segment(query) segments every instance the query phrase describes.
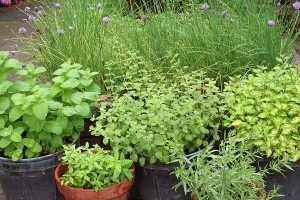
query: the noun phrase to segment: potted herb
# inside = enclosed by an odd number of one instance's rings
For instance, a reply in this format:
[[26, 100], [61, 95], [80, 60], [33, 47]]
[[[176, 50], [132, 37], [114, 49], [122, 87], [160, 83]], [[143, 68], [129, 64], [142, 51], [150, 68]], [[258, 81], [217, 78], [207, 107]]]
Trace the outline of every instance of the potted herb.
[[[82, 70], [81, 65], [68, 62], [61, 65], [61, 68], [54, 72], [52, 82], [46, 82], [44, 72], [47, 70], [43, 67], [34, 67], [31, 63], [23, 67], [19, 61], [12, 59], [7, 59], [9, 52], [0, 52], [0, 150], [1, 154], [0, 161], [0, 181], [7, 198], [14, 199], [39, 199], [43, 193], [43, 199], [56, 199], [56, 194], [54, 178], [54, 169], [58, 162], [57, 159], [62, 153], [62, 144], [73, 143], [78, 137], [78, 133], [84, 128], [84, 119], [90, 117], [94, 106], [93, 102], [99, 92], [99, 87], [93, 83], [93, 78], [97, 73], [92, 73], [88, 70]], [[7, 78], [10, 73], [14, 73], [18, 78], [14, 80], [8, 80]]]
[[99, 109], [100, 113], [96, 119], [96, 126], [91, 128], [93, 135], [99, 136], [103, 136], [105, 144], [109, 144], [113, 149], [117, 149], [129, 156], [135, 162], [139, 161], [140, 167], [137, 167], [137, 181], [140, 192], [144, 200], [165, 199], [183, 199], [187, 198], [184, 193], [172, 191], [172, 187], [177, 181], [175, 176], [170, 176], [169, 174], [177, 164], [166, 164], [175, 160], [178, 155], [190, 154], [204, 147], [208, 146], [211, 141], [219, 139], [218, 131], [219, 123], [214, 119], [220, 119], [220, 115], [217, 107], [219, 100], [218, 96], [219, 92], [213, 80], [204, 78], [204, 75], [199, 72], [194, 72], [186, 74], [180, 69], [173, 66], [174, 71], [167, 74], [149, 67], [147, 71], [140, 60], [137, 64], [127, 64], [130, 66], [124, 76], [126, 77], [121, 87], [115, 89], [116, 93], [113, 96], [114, 101], [110, 102], [102, 102]]
[[116, 152], [112, 155], [111, 151], [104, 150], [97, 145], [90, 148], [88, 142], [86, 145], [77, 148], [73, 145], [64, 147], [65, 154], [62, 158], [62, 163], [58, 165], [55, 171], [55, 178], [59, 190], [64, 196], [66, 200], [128, 200], [128, 193], [134, 182], [134, 174], [133, 163], [130, 159], [125, 159], [124, 154]]
[[254, 152], [243, 149], [239, 143], [242, 140], [232, 140], [231, 138], [229, 142], [221, 142], [219, 150], [213, 150], [208, 147], [203, 151], [194, 156], [189, 158], [183, 157], [179, 160], [180, 166], [176, 168], [175, 173], [180, 180], [180, 182], [174, 187], [183, 187], [186, 193], [192, 194], [193, 200], [218, 200], [222, 199], [231, 200], [241, 200], [245, 199], [262, 200], [270, 199], [279, 195], [277, 193], [278, 188], [276, 188], [272, 191], [268, 193], [265, 190], [264, 180], [263, 179], [267, 174], [270, 169], [280, 170], [279, 164], [275, 163], [263, 169], [256, 169], [253, 165], [256, 159], [256, 155]]
[[[282, 185], [281, 192], [289, 197], [289, 199], [300, 199], [300, 193], [296, 186], [292, 187], [296, 184], [291, 181], [300, 179], [299, 161], [300, 155], [300, 142], [299, 131], [300, 117], [299, 113], [300, 107], [300, 76], [298, 68], [289, 64], [283, 62], [271, 71], [267, 71], [264, 67], [254, 70], [254, 73], [244, 78], [239, 77], [232, 79], [230, 83], [226, 85], [224, 93], [224, 103], [223, 110], [228, 113], [224, 120], [224, 125], [231, 130], [231, 134], [240, 137], [246, 138], [248, 147], [257, 149], [265, 156], [271, 159], [281, 159], [291, 161], [290, 165], [294, 168], [294, 171], [289, 171], [285, 173], [286, 179], [279, 174], [268, 177], [268, 183]], [[282, 58], [277, 60], [282, 62]]]

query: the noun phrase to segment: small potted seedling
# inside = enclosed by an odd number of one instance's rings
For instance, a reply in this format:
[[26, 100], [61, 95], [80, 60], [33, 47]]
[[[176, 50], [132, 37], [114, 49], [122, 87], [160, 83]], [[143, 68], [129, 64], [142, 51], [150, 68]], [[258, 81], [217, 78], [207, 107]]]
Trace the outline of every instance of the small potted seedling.
[[[300, 193], [295, 184], [300, 178], [299, 164], [300, 154], [300, 141], [299, 132], [300, 116], [299, 112], [300, 108], [300, 77], [299, 68], [285, 62], [282, 58], [278, 59], [280, 64], [270, 71], [263, 67], [252, 71], [253, 73], [245, 78], [239, 77], [235, 78], [231, 83], [226, 85], [224, 95], [224, 104], [223, 109], [227, 116], [224, 120], [224, 125], [231, 130], [231, 135], [246, 138], [248, 149], [257, 149], [266, 157], [270, 160], [275, 159], [282, 159], [286, 161], [290, 161], [290, 166], [294, 168], [294, 172], [289, 170], [285, 172], [285, 177], [280, 174], [274, 174], [267, 177], [267, 181], [268, 185], [281, 185], [281, 193], [292, 199], [300, 199]], [[267, 159], [260, 160], [260, 164], [267, 163]]]
[[[118, 149], [128, 155], [135, 162], [139, 162], [137, 169], [137, 184], [142, 197], [145, 200], [162, 199], [166, 200], [171, 199], [187, 199], [182, 190], [173, 191], [172, 187], [177, 181], [175, 176], [169, 175], [170, 173], [178, 163], [174, 162], [178, 155], [191, 154], [207, 146], [213, 141], [219, 139], [218, 131], [219, 123], [214, 120], [220, 118], [217, 106], [219, 101], [218, 95], [219, 91], [215, 85], [215, 81], [204, 78], [204, 75], [198, 71], [185, 74], [184, 71], [173, 66], [174, 70], [173, 73], [167, 74], [148, 66], [139, 66], [129, 62], [124, 65], [129, 67], [125, 76], [126, 78], [121, 87], [114, 90], [122, 92], [114, 94], [112, 102], [102, 102], [100, 105], [100, 113], [96, 119], [96, 126], [91, 128], [93, 135], [99, 136], [103, 136], [105, 144], [109, 144], [114, 149]], [[133, 61], [137, 63], [146, 63], [142, 61]], [[202, 87], [205, 83], [205, 89]]]
[[134, 172], [133, 161], [126, 159], [122, 153], [120, 155], [116, 150], [113, 155], [112, 152], [101, 148], [97, 144], [90, 148], [87, 142], [86, 145], [76, 148], [75, 145], [65, 146], [64, 149], [65, 155], [61, 158], [62, 163], [58, 165], [55, 171], [55, 177], [58, 188], [65, 198], [67, 200], [127, 200], [129, 191], [133, 184], [134, 180]]
[[[14, 59], [7, 59], [9, 52], [0, 52], [0, 149], [1, 153], [0, 162], [0, 180], [3, 191], [7, 199], [40, 199], [42, 193], [43, 199], [52, 200], [56, 199], [56, 190], [54, 178], [54, 171], [55, 167], [58, 163], [58, 157], [62, 155], [62, 145], [72, 143], [77, 140], [79, 132], [83, 130], [85, 118], [90, 118], [100, 88], [93, 82], [93, 78], [97, 73], [90, 72], [89, 70], [81, 70], [82, 66], [78, 64], [73, 64], [69, 61], [61, 65], [61, 68], [54, 72], [52, 81], [47, 82], [45, 73], [47, 68], [41, 67], [36, 67], [31, 64], [22, 67], [21, 63]], [[18, 78], [13, 80], [8, 79], [9, 73], [14, 73]]]

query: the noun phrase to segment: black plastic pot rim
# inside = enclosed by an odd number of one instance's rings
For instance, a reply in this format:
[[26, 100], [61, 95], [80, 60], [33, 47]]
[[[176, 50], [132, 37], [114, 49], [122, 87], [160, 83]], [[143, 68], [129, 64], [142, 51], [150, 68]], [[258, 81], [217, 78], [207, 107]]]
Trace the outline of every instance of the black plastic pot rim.
[[11, 159], [3, 157], [0, 157], [0, 162], [13, 163], [30, 163], [42, 161], [55, 156], [58, 156], [63, 153], [63, 150], [61, 150], [53, 154], [49, 154], [44, 156], [42, 156], [35, 158], [31, 158], [23, 159], [15, 161], [14, 161]]

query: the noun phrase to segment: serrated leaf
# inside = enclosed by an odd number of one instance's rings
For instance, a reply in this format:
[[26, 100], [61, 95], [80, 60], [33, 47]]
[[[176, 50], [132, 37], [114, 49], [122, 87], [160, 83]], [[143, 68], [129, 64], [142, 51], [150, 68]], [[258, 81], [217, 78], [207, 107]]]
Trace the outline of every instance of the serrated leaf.
[[23, 157], [22, 153], [23, 153], [22, 149], [17, 149], [13, 152], [12, 156], [12, 160], [15, 161], [22, 159]]
[[15, 81], [14, 82], [14, 86], [17, 90], [22, 92], [27, 91], [31, 90], [30, 89], [29, 83], [28, 85], [26, 82], [18, 80], [17, 80]]
[[39, 135], [39, 138], [40, 140], [49, 141], [51, 140], [51, 134], [48, 132], [43, 131], [43, 133], [42, 131]]
[[9, 81], [3, 81], [0, 85], [0, 94], [7, 92], [7, 91], [13, 84], [13, 82]]
[[25, 156], [28, 158], [30, 158], [34, 157], [34, 151], [33, 153], [30, 149], [26, 149], [25, 152]]
[[139, 164], [143, 167], [145, 164], [145, 158], [144, 157], [140, 157], [139, 160]]
[[77, 92], [73, 94], [71, 98], [72, 101], [76, 104], [80, 104], [81, 103], [84, 96], [83, 93], [79, 92]]
[[9, 126], [9, 127], [1, 129], [0, 132], [0, 136], [5, 137], [10, 136], [11, 135], [13, 131], [13, 127], [11, 126]]
[[35, 143], [34, 139], [29, 138], [25, 138], [24, 140], [23, 138], [23, 144], [28, 148], [32, 148], [33, 147]]
[[76, 69], [71, 69], [71, 70], [67, 72], [67, 77], [70, 78], [79, 78], [80, 76], [79, 71]]
[[64, 74], [65, 72], [65, 70], [61, 69], [56, 69], [58, 70], [54, 71], [53, 75], [59, 76]]
[[69, 79], [61, 84], [61, 87], [67, 89], [76, 88], [80, 83], [80, 81], [76, 79], [72, 78]]
[[36, 142], [35, 142], [33, 147], [29, 149], [34, 153], [40, 153], [42, 150], [42, 148], [40, 144]]
[[85, 87], [89, 86], [93, 81], [93, 79], [83, 79], [79, 81], [81, 82], [80, 83]]
[[11, 99], [15, 105], [23, 105], [24, 103], [24, 94], [18, 93], [16, 93], [12, 95], [11, 98]]
[[10, 104], [10, 102], [9, 98], [4, 96], [0, 96], [0, 111], [5, 111], [9, 108]]
[[62, 111], [64, 115], [69, 116], [77, 115], [78, 114], [74, 107], [66, 106], [67, 107], [63, 107]]
[[58, 148], [56, 147], [61, 147], [62, 145], [62, 140], [61, 136], [57, 135], [52, 135], [51, 141], [50, 142], [53, 147]]
[[47, 103], [50, 110], [57, 110], [62, 109], [63, 106], [64, 105], [56, 101], [48, 101]]
[[49, 92], [49, 96], [52, 98], [56, 96], [58, 93], [62, 91], [62, 89], [57, 85], [52, 85]]
[[16, 106], [14, 107], [10, 110], [9, 116], [9, 120], [12, 122], [13, 122], [19, 119], [23, 114], [23, 110], [19, 107]]
[[89, 104], [88, 104], [84, 102], [79, 105], [77, 105], [76, 104], [75, 109], [81, 116], [88, 116], [90, 112], [90, 108]]
[[10, 59], [5, 62], [4, 63], [3, 67], [6, 69], [16, 69], [16, 70], [21, 68], [22, 64], [21, 62], [15, 59]]
[[21, 142], [22, 140], [22, 133], [23, 133], [25, 129], [23, 127], [19, 127], [15, 129], [14, 129], [11, 135], [10, 134], [10, 139], [14, 142]]
[[0, 148], [4, 149], [5, 148], [12, 142], [10, 138], [8, 137], [4, 137], [0, 139]]
[[0, 130], [5, 127], [5, 123], [6, 123], [4, 119], [1, 117], [0, 118]]
[[39, 102], [41, 103], [37, 103], [33, 105], [32, 109], [33, 113], [37, 118], [41, 120], [45, 120], [46, 116], [47, 118], [48, 110], [48, 106], [47, 102]]

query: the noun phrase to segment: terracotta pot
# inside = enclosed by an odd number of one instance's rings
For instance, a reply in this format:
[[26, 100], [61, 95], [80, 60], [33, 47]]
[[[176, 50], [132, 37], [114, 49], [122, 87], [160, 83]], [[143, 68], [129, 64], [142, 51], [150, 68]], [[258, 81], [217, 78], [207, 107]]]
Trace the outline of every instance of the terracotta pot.
[[60, 177], [68, 170], [67, 166], [60, 163], [56, 168], [55, 171], [55, 178], [58, 189], [63, 195], [65, 199], [66, 200], [128, 200], [128, 194], [133, 184], [135, 175], [135, 171], [133, 171], [133, 177], [132, 181], [130, 181], [126, 179], [121, 182], [106, 188], [104, 188], [98, 191], [96, 191], [89, 189], [74, 188], [69, 186], [63, 185], [61, 184]]

